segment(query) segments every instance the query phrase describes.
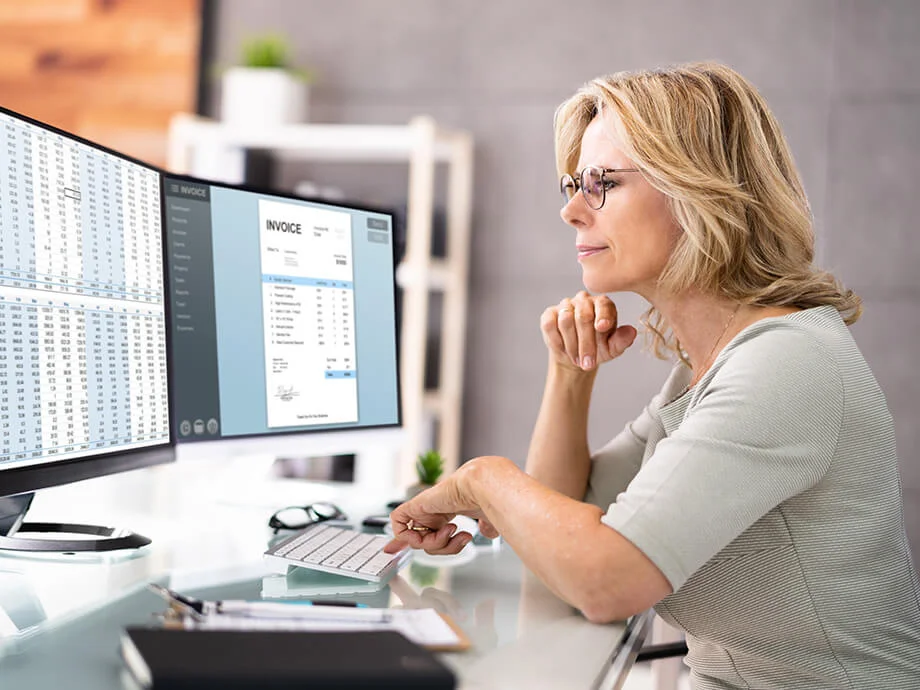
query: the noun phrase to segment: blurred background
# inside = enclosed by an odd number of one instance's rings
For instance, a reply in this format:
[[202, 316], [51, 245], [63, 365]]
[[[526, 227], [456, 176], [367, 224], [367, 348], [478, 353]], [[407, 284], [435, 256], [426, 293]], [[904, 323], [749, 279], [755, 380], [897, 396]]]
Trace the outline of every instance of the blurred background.
[[[475, 146], [471, 245], [462, 412], [462, 457], [499, 453], [523, 464], [542, 389], [547, 356], [537, 326], [542, 309], [581, 288], [571, 231], [559, 219], [560, 198], [552, 151], [552, 120], [555, 107], [586, 80], [604, 73], [707, 58], [728, 63], [760, 88], [783, 125], [802, 174], [817, 224], [817, 263], [833, 271], [865, 299], [865, 316], [852, 330], [887, 395], [896, 423], [908, 525], [916, 560], [920, 560], [920, 425], [917, 420], [920, 372], [914, 362], [920, 336], [920, 244], [915, 238], [920, 199], [915, 189], [920, 170], [920, 4], [914, 0], [687, 0], [551, 2], [547, 0], [439, 3], [428, 0], [259, 0], [157, 0], [3, 0], [0, 4], [0, 104], [159, 165], [166, 165], [169, 121], [177, 112], [222, 118], [222, 73], [240, 62], [242, 46], [254, 33], [276, 32], [288, 40], [290, 65], [313, 77], [303, 120], [310, 123], [405, 124], [415, 115], [429, 115], [441, 126], [470, 132]], [[266, 151], [248, 151], [245, 160], [245, 180], [284, 191], [307, 188], [397, 209], [406, 207], [406, 166], [308, 163]], [[590, 440], [595, 447], [620, 430], [658, 389], [670, 366], [635, 348], [600, 373], [591, 415]], [[616, 296], [624, 321], [633, 323], [647, 306], [633, 296]], [[428, 336], [436, 341], [441, 329], [434, 313]], [[437, 252], [439, 203], [435, 202], [435, 246]]]

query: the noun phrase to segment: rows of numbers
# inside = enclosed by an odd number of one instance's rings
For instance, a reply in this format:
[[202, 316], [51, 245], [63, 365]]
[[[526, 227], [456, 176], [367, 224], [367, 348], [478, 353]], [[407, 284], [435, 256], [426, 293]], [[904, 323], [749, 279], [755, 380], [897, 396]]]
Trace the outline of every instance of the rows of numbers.
[[0, 149], [0, 224], [0, 286], [34, 288], [65, 295], [88, 295], [155, 304], [163, 301], [160, 181], [156, 172], [65, 137], [1, 115], [3, 139]]
[[0, 311], [0, 463], [26, 463], [97, 453], [132, 445], [148, 445], [169, 439], [159, 176], [155, 171], [0, 112]]

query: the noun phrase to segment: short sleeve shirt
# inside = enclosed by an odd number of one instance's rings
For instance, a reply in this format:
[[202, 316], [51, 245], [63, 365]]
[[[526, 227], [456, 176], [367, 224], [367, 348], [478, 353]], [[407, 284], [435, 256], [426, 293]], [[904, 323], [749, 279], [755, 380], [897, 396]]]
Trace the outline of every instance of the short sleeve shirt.
[[602, 519], [642, 550], [666, 576], [675, 591], [655, 607], [661, 616], [687, 633], [694, 688], [920, 688], [920, 589], [906, 538], [892, 419], [883, 394], [838, 312], [833, 307], [820, 307], [756, 322], [734, 337], [698, 384], [650, 407], [644, 412], [644, 458], [627, 488], [617, 496]]

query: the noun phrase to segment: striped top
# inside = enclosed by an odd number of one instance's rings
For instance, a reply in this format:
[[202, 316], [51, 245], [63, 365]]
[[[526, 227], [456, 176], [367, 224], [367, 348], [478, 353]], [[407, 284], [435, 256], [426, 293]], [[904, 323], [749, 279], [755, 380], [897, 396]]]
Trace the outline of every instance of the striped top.
[[594, 455], [586, 500], [609, 509], [602, 520], [630, 540], [656, 564], [675, 590], [655, 607], [664, 619], [687, 633], [692, 684], [696, 690], [739, 688], [776, 689], [920, 689], [920, 584], [912, 564], [903, 518], [893, 423], [882, 392], [836, 309], [826, 306], [761, 320], [747, 327], [726, 346], [700, 382], [688, 390], [689, 370], [681, 364], [673, 370], [663, 389], [636, 420]]

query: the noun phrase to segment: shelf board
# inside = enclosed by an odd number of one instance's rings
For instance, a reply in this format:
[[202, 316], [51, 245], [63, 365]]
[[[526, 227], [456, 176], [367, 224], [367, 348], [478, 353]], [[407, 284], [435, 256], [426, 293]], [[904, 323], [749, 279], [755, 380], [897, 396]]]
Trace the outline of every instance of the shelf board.
[[396, 275], [397, 284], [403, 288], [414, 287], [425, 283], [430, 289], [443, 291], [447, 288], [450, 272], [447, 260], [443, 259], [431, 259], [427, 269], [427, 278], [421, 278], [423, 269], [418, 269], [404, 261], [397, 266]]
[[[171, 127], [171, 137], [187, 145], [276, 150], [286, 158], [308, 158], [312, 160], [383, 162], [407, 162], [416, 148], [417, 132], [409, 125], [295, 124], [263, 129], [229, 124], [185, 114], [174, 116]], [[445, 129], [435, 129], [434, 158], [438, 161], [448, 161], [451, 154], [451, 143], [455, 135]]]
[[443, 415], [443, 410], [442, 397], [438, 391], [426, 390], [423, 396], [423, 408], [430, 414], [434, 416], [439, 417]]

